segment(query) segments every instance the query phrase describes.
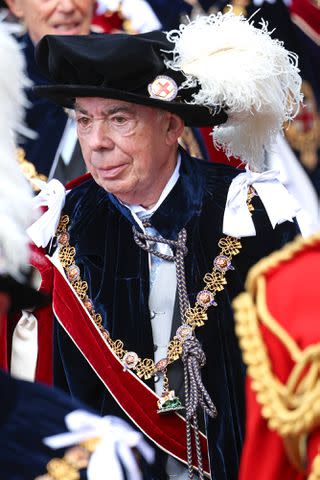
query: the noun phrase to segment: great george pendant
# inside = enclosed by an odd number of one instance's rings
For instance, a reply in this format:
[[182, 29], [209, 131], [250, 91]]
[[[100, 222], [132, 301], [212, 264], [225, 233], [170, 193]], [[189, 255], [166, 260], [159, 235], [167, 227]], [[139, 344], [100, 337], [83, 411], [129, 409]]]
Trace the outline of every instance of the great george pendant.
[[184, 408], [178, 396], [175, 395], [175, 391], [169, 389], [169, 381], [167, 373], [167, 367], [166, 369], [168, 363], [165, 358], [161, 360], [156, 364], [164, 367], [161, 369], [163, 376], [163, 388], [161, 396], [157, 403], [158, 408], [157, 413], [160, 414], [165, 414], [184, 409]]
[[157, 413], [160, 414], [165, 414], [173, 412], [184, 409], [184, 408], [179, 398], [175, 395], [175, 391], [173, 390], [169, 390], [171, 391], [164, 391], [159, 399], [157, 403], [158, 408]]

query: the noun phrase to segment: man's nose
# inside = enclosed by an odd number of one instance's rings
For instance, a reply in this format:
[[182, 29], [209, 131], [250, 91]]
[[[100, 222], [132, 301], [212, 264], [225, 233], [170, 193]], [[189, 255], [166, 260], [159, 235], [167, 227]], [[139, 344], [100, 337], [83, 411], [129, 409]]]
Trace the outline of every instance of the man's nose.
[[92, 129], [90, 133], [90, 138], [89, 140], [91, 149], [94, 150], [109, 149], [113, 149], [115, 144], [110, 135], [108, 129], [106, 125], [103, 121], [95, 121], [93, 124]]
[[71, 13], [76, 9], [76, 5], [74, 0], [59, 0], [58, 9], [62, 12], [67, 13]]

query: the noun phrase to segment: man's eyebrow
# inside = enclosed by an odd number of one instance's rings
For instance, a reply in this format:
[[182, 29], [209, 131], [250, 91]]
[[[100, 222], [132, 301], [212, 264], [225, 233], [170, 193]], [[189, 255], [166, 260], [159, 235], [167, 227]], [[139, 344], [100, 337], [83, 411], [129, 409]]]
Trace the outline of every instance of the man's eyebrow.
[[[119, 113], [132, 113], [136, 112], [134, 106], [128, 105], [115, 105], [108, 108], [107, 108], [102, 112], [107, 115], [111, 115]], [[75, 101], [74, 107], [75, 111], [81, 113], [85, 115], [89, 115], [89, 113], [82, 107], [76, 102]]]
[[116, 105], [109, 108], [104, 111], [106, 114], [111, 115], [124, 112], [125, 113], [134, 113], [135, 109], [133, 106], [121, 105]]
[[78, 112], [82, 113], [86, 115], [88, 115], [88, 112], [76, 102], [75, 101], [74, 108], [76, 112]]

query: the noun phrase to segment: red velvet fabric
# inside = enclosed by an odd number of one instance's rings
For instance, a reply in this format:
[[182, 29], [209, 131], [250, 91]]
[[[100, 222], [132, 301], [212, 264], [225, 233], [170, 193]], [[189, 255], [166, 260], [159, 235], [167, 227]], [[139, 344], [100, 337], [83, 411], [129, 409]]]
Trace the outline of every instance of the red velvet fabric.
[[8, 346], [7, 335], [8, 316], [3, 314], [0, 318], [0, 368], [6, 371], [8, 371]]
[[203, 138], [208, 154], [210, 160], [214, 163], [221, 163], [233, 166], [240, 169], [244, 169], [244, 164], [240, 160], [233, 157], [228, 158], [222, 150], [218, 150], [214, 147], [211, 135], [212, 129], [211, 127], [203, 127], [199, 129]]
[[316, 5], [316, 2], [312, 2], [311, 0], [292, 0], [289, 7], [291, 14], [295, 15], [301, 19], [318, 35], [320, 35], [320, 12], [319, 5]]
[[[50, 302], [47, 306], [40, 308], [33, 312], [38, 321], [38, 355], [35, 380], [41, 382], [48, 384], [52, 384], [52, 347], [53, 319], [52, 308]], [[5, 315], [0, 318], [0, 368], [6, 371], [10, 371], [10, 365], [12, 337], [15, 327], [22, 314], [16, 314], [12, 315]], [[51, 262], [46, 258], [43, 252], [35, 247], [32, 247], [30, 262], [39, 272], [42, 278], [41, 291], [51, 297], [53, 281], [52, 269], [53, 269]]]
[[320, 242], [315, 245], [304, 250], [295, 256], [291, 261], [284, 264], [267, 275], [267, 301], [270, 312], [295, 340], [302, 349], [311, 344], [320, 342], [319, 315], [319, 308], [320, 288], [319, 277], [320, 255]]
[[74, 188], [85, 181], [89, 178], [91, 177], [91, 175], [90, 173], [86, 173], [86, 174], [80, 176], [72, 180], [65, 185], [66, 190], [70, 190]]
[[[267, 286], [266, 296], [268, 308], [271, 313], [299, 345], [303, 349], [312, 344], [320, 343], [319, 310], [320, 287], [318, 276], [320, 261], [320, 242], [316, 245], [308, 248], [298, 254], [290, 261], [282, 264], [266, 274]], [[256, 395], [251, 388], [251, 382], [248, 378], [246, 388], [246, 407], [247, 411], [246, 432], [239, 479], [244, 480], [256, 479], [261, 480], [302, 480], [306, 477], [293, 468], [286, 456], [282, 440], [276, 433], [269, 430], [266, 422], [261, 415], [261, 409], [256, 399]], [[261, 330], [270, 358], [273, 370], [276, 375], [281, 381], [285, 382], [293, 366], [293, 362], [287, 350], [283, 345], [271, 332], [261, 325]], [[319, 452], [320, 440], [320, 427], [310, 434], [308, 441], [308, 470], [310, 469], [314, 456]]]
[[256, 395], [251, 388], [251, 381], [247, 377], [246, 392], [246, 408], [247, 412], [245, 432], [245, 441], [241, 459], [239, 480], [303, 480], [304, 476], [300, 474], [292, 467], [287, 458], [284, 449], [282, 440], [276, 433], [269, 430], [266, 421], [262, 418], [260, 405], [257, 402]]
[[114, 33], [118, 32], [123, 31], [123, 18], [121, 18], [118, 12], [107, 12], [104, 14], [99, 15], [95, 14], [92, 20], [92, 26], [94, 27], [94, 31], [101, 33]]
[[[121, 407], [127, 414], [152, 441], [158, 445], [165, 451], [170, 453], [185, 461], [187, 457], [185, 437], [185, 420], [176, 414], [161, 415], [157, 414], [157, 397], [144, 383], [138, 380], [136, 376], [123, 368], [123, 364], [117, 358], [106, 344], [83, 306], [72, 291], [68, 283], [58, 270], [54, 267], [53, 308], [58, 320]], [[201, 443], [204, 456], [203, 462], [205, 471], [209, 471], [206, 437], [201, 436]]]
[[[38, 355], [35, 380], [49, 385], [52, 384], [53, 370], [52, 360], [53, 356], [52, 348], [53, 328], [53, 315], [51, 301], [49, 304], [41, 308], [37, 309], [34, 313], [38, 321]], [[52, 296], [53, 282], [53, 268], [52, 264], [40, 249], [33, 247], [32, 249], [31, 262], [33, 266], [37, 268], [42, 278], [40, 290], [41, 291], [50, 297]]]

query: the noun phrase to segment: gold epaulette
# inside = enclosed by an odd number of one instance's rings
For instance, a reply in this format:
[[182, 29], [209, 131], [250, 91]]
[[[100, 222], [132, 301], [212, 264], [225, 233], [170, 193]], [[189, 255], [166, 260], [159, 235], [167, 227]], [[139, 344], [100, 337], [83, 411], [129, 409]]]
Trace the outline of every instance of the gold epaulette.
[[21, 148], [17, 148], [16, 151], [16, 155], [19, 165], [20, 169], [24, 176], [29, 182], [30, 183], [33, 190], [33, 191], [37, 192], [41, 189], [35, 184], [33, 180], [41, 180], [47, 182], [48, 179], [45, 175], [38, 173], [34, 165], [25, 158], [25, 151]]
[[[298, 469], [303, 471], [306, 463], [306, 438], [314, 429], [320, 425], [320, 343], [313, 344], [302, 350], [292, 337], [271, 314], [268, 309], [266, 297], [266, 283], [265, 274], [275, 267], [291, 259], [298, 253], [320, 241], [320, 233], [306, 239], [299, 238], [287, 245], [281, 250], [270, 255], [259, 262], [250, 270], [246, 284], [246, 292], [241, 294], [234, 300], [233, 304], [235, 311], [236, 331], [242, 351], [244, 361], [248, 368], [248, 374], [252, 380], [252, 387], [256, 394], [257, 401], [261, 406], [261, 413], [266, 420], [270, 429], [275, 431], [282, 437], [287, 455], [292, 464]], [[287, 381], [284, 383], [274, 374], [269, 354], [260, 329], [262, 324], [267, 329], [283, 344], [294, 364]], [[320, 480], [320, 458], [318, 454], [313, 463], [313, 468], [308, 480]]]

